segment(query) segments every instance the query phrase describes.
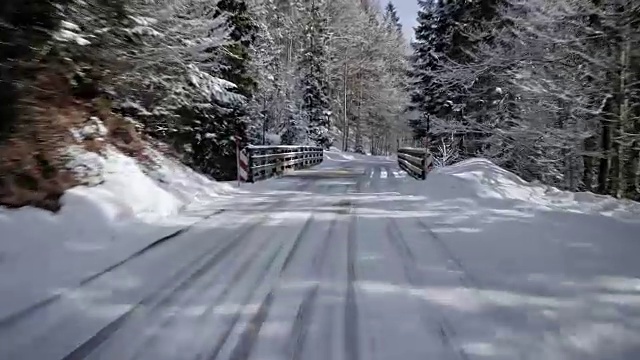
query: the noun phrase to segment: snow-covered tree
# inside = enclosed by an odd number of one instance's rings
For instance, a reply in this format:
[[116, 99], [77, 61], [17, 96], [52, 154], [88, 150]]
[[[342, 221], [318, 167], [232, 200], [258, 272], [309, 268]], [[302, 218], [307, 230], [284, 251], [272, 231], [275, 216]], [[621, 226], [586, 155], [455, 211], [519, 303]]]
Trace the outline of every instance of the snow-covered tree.
[[[318, 136], [335, 137], [342, 148], [354, 150], [357, 142], [360, 150], [390, 151], [397, 132], [402, 128], [401, 112], [407, 97], [402, 90], [404, 82], [406, 46], [404, 38], [398, 35], [396, 24], [389, 27], [381, 10], [372, 5], [343, 0], [320, 1], [284, 0], [253, 0], [252, 10], [259, 18], [261, 40], [255, 43], [254, 73], [260, 78], [256, 95], [260, 99], [252, 99], [253, 119], [260, 119], [254, 130], [258, 142], [276, 132], [281, 135], [284, 143], [299, 142]], [[314, 121], [320, 121], [320, 126], [309, 125], [309, 103], [305, 104], [305, 83], [315, 85], [307, 90], [324, 88], [316, 94], [324, 93], [326, 99], [315, 104], [321, 104]], [[311, 38], [319, 40], [310, 46], [309, 25], [314, 17], [324, 31]], [[323, 54], [321, 62], [317, 63], [309, 56], [309, 49]], [[316, 6], [315, 15], [309, 9]], [[374, 130], [383, 136], [372, 135]]]
[[429, 130], [431, 117], [445, 115], [443, 110], [448, 102], [445, 90], [437, 81], [437, 72], [443, 69], [442, 59], [445, 59], [450, 40], [446, 36], [451, 25], [444, 13], [443, 2], [434, 3], [425, 1], [419, 1], [420, 8], [417, 19], [418, 25], [415, 29], [415, 35], [412, 44], [413, 53], [410, 59], [410, 76], [409, 85], [411, 101], [407, 111], [413, 116], [409, 122], [417, 138], [425, 138]]
[[422, 4], [412, 62], [412, 106], [416, 119], [412, 124], [417, 135], [425, 136], [425, 119], [430, 119], [432, 140], [435, 146], [439, 134], [448, 136], [452, 131], [461, 141], [462, 156], [484, 156], [528, 179], [538, 179], [554, 185], [574, 190], [590, 190], [620, 196], [638, 198], [638, 110], [638, 81], [638, 50], [638, 6], [633, 1], [551, 0], [511, 1], [452, 1]]
[[[107, 7], [102, 1], [90, 0], [81, 2], [74, 2], [60, 9], [65, 18], [64, 26], [54, 37], [57, 41], [56, 50], [74, 61], [78, 70], [75, 77], [77, 82], [97, 84], [96, 95], [110, 102], [113, 109], [138, 121], [143, 127], [144, 132], [171, 144], [183, 155], [185, 162], [217, 178], [230, 178], [235, 174], [234, 145], [233, 136], [237, 133], [243, 134], [242, 123], [234, 115], [244, 107], [246, 102], [245, 89], [222, 77], [235, 75], [227, 56], [238, 42], [230, 37], [236, 29], [230, 26], [231, 13], [219, 10], [217, 1], [199, 0], [160, 0], [156, 1], [128, 0], [113, 3], [122, 5]], [[238, 77], [233, 79], [244, 85]]]
[[327, 19], [323, 12], [325, 5], [322, 0], [310, 0], [304, 21], [303, 36], [304, 37], [302, 55], [298, 66], [300, 74], [299, 86], [302, 93], [301, 106], [302, 117], [306, 120], [308, 137], [310, 141], [318, 145], [327, 148], [332, 144], [333, 140], [329, 132], [331, 111], [329, 98], [327, 94], [327, 63], [325, 43], [327, 28]]
[[395, 29], [398, 34], [402, 35], [402, 25], [396, 11], [395, 5], [391, 1], [386, 5], [383, 19], [384, 23], [391, 29]]

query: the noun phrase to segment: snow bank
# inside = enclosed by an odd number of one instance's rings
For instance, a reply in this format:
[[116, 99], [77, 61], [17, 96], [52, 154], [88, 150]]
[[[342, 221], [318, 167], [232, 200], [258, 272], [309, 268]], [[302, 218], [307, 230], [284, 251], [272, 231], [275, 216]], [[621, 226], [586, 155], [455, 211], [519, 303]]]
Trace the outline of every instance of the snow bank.
[[[68, 164], [69, 168], [82, 177], [89, 186], [82, 186], [72, 189], [67, 193], [85, 198], [93, 206], [100, 208], [106, 221], [134, 218], [146, 222], [152, 222], [176, 215], [182, 210], [191, 205], [212, 201], [219, 197], [231, 194], [235, 191], [231, 185], [218, 183], [198, 173], [150, 148], [146, 150], [146, 155], [152, 161], [142, 166], [134, 159], [124, 155], [112, 147], [108, 147], [103, 155], [85, 151], [75, 145], [66, 150], [71, 159]], [[66, 203], [66, 194], [62, 203]]]
[[333, 146], [330, 150], [324, 150], [325, 160], [340, 162], [347, 162], [355, 160], [363, 160], [371, 157], [363, 154], [345, 152], [341, 151]]
[[330, 149], [332, 150], [325, 150], [324, 153], [324, 158], [323, 162], [343, 162], [352, 160], [352, 158], [348, 154], [333, 148]]
[[154, 180], [157, 186], [171, 194], [182, 203], [181, 207], [192, 205], [204, 204], [214, 201], [218, 198], [232, 195], [238, 191], [229, 183], [217, 182], [203, 175], [196, 172], [177, 161], [164, 156], [160, 153], [152, 149], [147, 149], [146, 153], [153, 161], [155, 165], [148, 173], [149, 177]]
[[[584, 213], [595, 213], [607, 216], [622, 218], [640, 219], [640, 203], [586, 192], [575, 193], [561, 190], [538, 182], [529, 182], [485, 159], [474, 158], [446, 167], [435, 169], [429, 176], [429, 181], [433, 183], [440, 183], [443, 189], [452, 188], [458, 197], [465, 197], [523, 202], [541, 208], [556, 210], [563, 210]], [[451, 184], [451, 176], [462, 181], [456, 184]]]
[[77, 146], [70, 146], [67, 151], [69, 158], [68, 167], [82, 177], [86, 184], [68, 190], [62, 197], [62, 208], [56, 215], [40, 209], [26, 208], [12, 210], [0, 208], [0, 231], [2, 235], [1, 250], [21, 248], [40, 243], [53, 243], [56, 247], [70, 239], [98, 244], [104, 241], [112, 241], [118, 237], [127, 235], [144, 228], [143, 225], [168, 227], [192, 223], [195, 219], [184, 214], [184, 210], [204, 204], [214, 204], [216, 200], [232, 195], [236, 190], [230, 185], [215, 182], [154, 150], [148, 149], [147, 154], [152, 161], [149, 169], [139, 164], [136, 160], [121, 153], [112, 147], [107, 147], [103, 155], [86, 151]]
[[281, 137], [279, 134], [271, 133], [266, 133], [266, 140], [267, 144], [276, 145], [280, 145], [281, 143]]
[[[98, 166], [101, 172], [93, 172], [100, 180], [99, 186], [91, 187], [77, 187], [69, 192], [85, 198], [88, 203], [101, 209], [106, 221], [123, 220], [130, 218], [137, 218], [144, 221], [154, 221], [160, 218], [176, 215], [183, 205], [182, 201], [172, 194], [159, 186], [153, 179], [145, 174], [135, 160], [120, 153], [109, 147], [103, 157], [93, 153], [86, 153], [75, 159], [75, 162], [82, 161], [86, 158], [91, 158], [92, 166]], [[63, 198], [63, 209], [67, 200]], [[94, 179], [92, 183], [98, 181]]]
[[395, 158], [388, 156], [375, 156], [359, 154], [359, 153], [344, 152], [333, 147], [324, 151], [324, 161], [316, 168], [323, 169], [342, 169], [346, 167], [354, 171], [364, 171], [366, 164], [384, 164], [395, 163]]
[[49, 296], [52, 290], [74, 285], [82, 278], [102, 270], [140, 250], [151, 243], [198, 221], [222, 206], [220, 199], [232, 195], [235, 190], [231, 185], [217, 183], [152, 149], [146, 151], [151, 164], [141, 165], [138, 161], [121, 153], [112, 147], [107, 147], [102, 155], [86, 151], [81, 147], [73, 145], [65, 151], [69, 159], [67, 166], [81, 176], [86, 184], [68, 190], [61, 199], [62, 209], [55, 214], [42, 210], [28, 207], [12, 210], [0, 208], [0, 291], [3, 295], [0, 318]]

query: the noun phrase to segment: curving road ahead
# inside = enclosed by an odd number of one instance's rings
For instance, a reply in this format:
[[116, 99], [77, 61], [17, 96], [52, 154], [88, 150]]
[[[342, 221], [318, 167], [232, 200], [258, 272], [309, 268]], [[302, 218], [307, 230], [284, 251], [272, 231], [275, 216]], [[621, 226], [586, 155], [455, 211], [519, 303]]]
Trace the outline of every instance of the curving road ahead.
[[366, 158], [299, 173], [252, 188], [223, 209], [200, 209], [208, 218], [190, 229], [158, 243], [57, 296], [0, 321], [0, 359], [30, 360], [113, 359], [186, 359], [227, 360], [260, 359], [349, 360], [398, 359], [636, 359], [640, 357], [640, 272], [638, 226], [599, 216], [581, 222], [581, 214], [538, 210], [509, 202], [484, 203], [469, 198], [463, 180], [440, 176], [421, 183], [406, 177], [390, 160]]

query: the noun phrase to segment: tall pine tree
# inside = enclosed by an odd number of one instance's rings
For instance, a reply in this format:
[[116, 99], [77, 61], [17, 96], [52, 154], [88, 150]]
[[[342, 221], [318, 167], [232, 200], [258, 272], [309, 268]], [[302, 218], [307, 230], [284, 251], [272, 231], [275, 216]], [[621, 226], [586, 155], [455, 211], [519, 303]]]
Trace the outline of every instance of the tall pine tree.
[[430, 1], [419, 0], [420, 9], [417, 17], [418, 25], [415, 29], [414, 40], [411, 44], [413, 51], [410, 61], [410, 69], [409, 73], [410, 79], [410, 104], [408, 108], [410, 115], [409, 125], [413, 129], [415, 138], [421, 139], [428, 136], [429, 124], [432, 116], [440, 115], [447, 101], [447, 95], [437, 82], [437, 72], [442, 70], [443, 65], [441, 60], [445, 55], [448, 45], [447, 36], [450, 26], [444, 13], [444, 4], [440, 2], [434, 4]]
[[328, 81], [326, 51], [325, 47], [327, 23], [327, 19], [322, 12], [324, 5], [322, 0], [311, 0], [308, 6], [307, 16], [303, 32], [304, 37], [303, 46], [303, 54], [299, 65], [300, 77], [300, 88], [302, 95], [301, 114], [308, 124], [307, 134], [310, 141], [318, 145], [327, 148], [331, 146], [333, 140], [329, 132], [331, 123], [330, 118], [331, 114], [329, 98], [327, 94]]
[[[218, 179], [230, 179], [236, 174], [235, 145], [234, 137], [238, 136], [242, 139], [240, 145], [243, 146], [249, 143], [247, 132], [247, 111], [246, 102], [251, 99], [256, 87], [256, 82], [249, 71], [250, 55], [250, 48], [256, 37], [257, 27], [244, 0], [220, 0], [217, 4], [214, 17], [225, 16], [229, 30], [230, 43], [224, 47], [220, 62], [220, 78], [235, 84], [236, 88], [232, 90], [245, 98], [245, 103], [235, 103], [230, 109], [228, 104], [213, 104], [217, 112], [216, 117], [207, 121], [205, 136], [197, 138], [197, 143], [202, 144], [201, 149], [194, 148], [194, 152], [210, 153], [217, 154], [215, 167], [218, 168], [213, 172]], [[215, 134], [214, 138], [206, 134]]]
[[227, 21], [230, 31], [231, 44], [225, 46], [226, 53], [222, 61], [223, 67], [221, 77], [237, 85], [237, 92], [246, 97], [251, 97], [256, 85], [255, 79], [252, 78], [248, 70], [248, 65], [251, 60], [249, 49], [255, 40], [258, 29], [249, 11], [246, 1], [242, 0], [219, 0], [217, 7], [218, 10], [215, 16], [219, 16], [223, 14], [228, 16]]
[[413, 54], [411, 59], [412, 95], [410, 110], [413, 116], [410, 123], [416, 137], [421, 138], [427, 136], [427, 121], [430, 125], [434, 136], [455, 134], [461, 137], [477, 137], [478, 130], [470, 128], [470, 117], [486, 116], [488, 104], [496, 104], [496, 80], [488, 73], [480, 73], [474, 65], [481, 61], [479, 47], [491, 41], [492, 31], [495, 27], [502, 0], [487, 0], [470, 2], [461, 0], [451, 0], [444, 2], [419, 1], [421, 7], [418, 17], [418, 26], [415, 30], [415, 40], [413, 44]]
[[396, 29], [399, 34], [402, 34], [402, 25], [396, 11], [395, 5], [391, 1], [386, 5], [384, 14], [383, 19], [386, 25]]

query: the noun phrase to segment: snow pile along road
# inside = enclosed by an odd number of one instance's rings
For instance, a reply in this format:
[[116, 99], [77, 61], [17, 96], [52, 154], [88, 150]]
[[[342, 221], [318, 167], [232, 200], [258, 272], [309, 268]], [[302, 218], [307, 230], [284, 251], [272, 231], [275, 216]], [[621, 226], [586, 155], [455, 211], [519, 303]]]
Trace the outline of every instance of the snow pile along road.
[[71, 146], [67, 152], [70, 157], [69, 168], [80, 174], [88, 185], [72, 188], [63, 195], [61, 210], [55, 214], [40, 209], [26, 208], [12, 210], [0, 208], [0, 287], [3, 296], [0, 317], [48, 296], [47, 289], [62, 287], [108, 267], [161, 238], [192, 224], [221, 206], [221, 202], [236, 191], [231, 185], [218, 183], [203, 176], [152, 149], [147, 149], [148, 164], [142, 165], [136, 160], [121, 153], [112, 147], [107, 147], [102, 155], [86, 151], [78, 146]]
[[[594, 214], [629, 219], [640, 219], [640, 203], [624, 199], [617, 199], [612, 197], [585, 192], [574, 193], [536, 182], [529, 182], [485, 159], [476, 158], [463, 161], [454, 165], [434, 170], [429, 176], [429, 186], [441, 186], [445, 189], [453, 187], [456, 189], [455, 193], [445, 193], [445, 196], [457, 197], [462, 196], [488, 201], [493, 200], [511, 201], [516, 206], [527, 206], [543, 210], [560, 210], [579, 213]], [[452, 182], [452, 176], [456, 180]]]
[[223, 183], [217, 182], [195, 171], [173, 159], [167, 157], [152, 149], [147, 149], [147, 153], [155, 165], [148, 172], [148, 176], [155, 181], [156, 186], [169, 193], [178, 200], [181, 204], [180, 208], [207, 205], [222, 198], [226, 198], [237, 193], [238, 189], [234, 187], [229, 183]]
[[329, 150], [324, 152], [325, 158], [325, 160], [328, 160], [334, 162], [346, 162], [354, 160], [356, 158], [355, 154], [354, 154], [343, 152], [334, 147], [333, 147]]
[[[413, 193], [413, 200], [404, 206], [404, 215], [414, 217], [428, 233], [413, 231], [406, 239], [416, 238], [437, 243], [448, 259], [441, 267], [452, 271], [462, 280], [460, 284], [429, 285], [420, 290], [437, 294], [432, 301], [454, 329], [456, 346], [469, 358], [506, 359], [524, 358], [567, 359], [636, 359], [640, 353], [637, 340], [640, 336], [640, 268], [637, 255], [640, 251], [640, 203], [587, 193], [571, 193], [540, 184], [530, 183], [484, 159], [471, 159], [451, 166], [434, 170], [425, 181], [410, 181], [399, 191]], [[438, 266], [436, 261], [422, 264], [435, 272]], [[411, 229], [411, 220], [403, 218], [404, 229]]]
[[391, 156], [374, 156], [356, 153], [348, 152], [344, 152], [335, 147], [331, 147], [330, 150], [325, 150], [325, 161], [332, 162], [337, 162], [341, 163], [348, 162], [369, 162], [373, 160], [383, 161], [387, 162], [396, 159]]

